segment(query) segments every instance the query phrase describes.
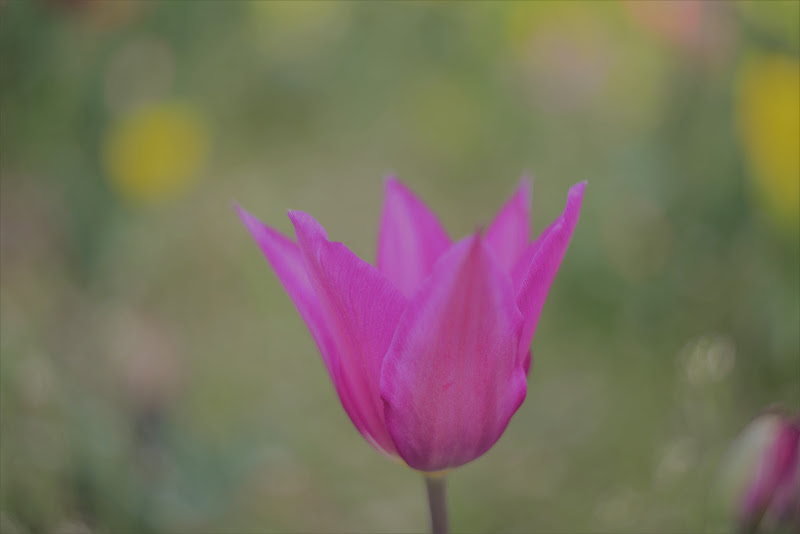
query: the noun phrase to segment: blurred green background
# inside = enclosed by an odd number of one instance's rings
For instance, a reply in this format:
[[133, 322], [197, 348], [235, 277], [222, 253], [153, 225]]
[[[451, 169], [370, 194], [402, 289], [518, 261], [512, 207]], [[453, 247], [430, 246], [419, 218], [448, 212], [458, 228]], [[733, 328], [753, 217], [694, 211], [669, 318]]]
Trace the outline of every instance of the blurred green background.
[[231, 207], [233, 200], [291, 236], [287, 208], [306, 210], [363, 258], [374, 259], [384, 175], [393, 171], [436, 211], [454, 238], [491, 219], [525, 170], [534, 174], [534, 232], [561, 212], [569, 185], [588, 179], [582, 217], [538, 327], [528, 398], [497, 445], [485, 456], [449, 476], [453, 530], [469, 532], [724, 532], [732, 528], [719, 482], [729, 444], [749, 420], [772, 403], [800, 410], [800, 2], [279, 3], [275, 2], [108, 2], [0, 0], [0, 351], [0, 531], [5, 532], [412, 532], [428, 528], [421, 477], [382, 458], [357, 433], [343, 411], [305, 326]]

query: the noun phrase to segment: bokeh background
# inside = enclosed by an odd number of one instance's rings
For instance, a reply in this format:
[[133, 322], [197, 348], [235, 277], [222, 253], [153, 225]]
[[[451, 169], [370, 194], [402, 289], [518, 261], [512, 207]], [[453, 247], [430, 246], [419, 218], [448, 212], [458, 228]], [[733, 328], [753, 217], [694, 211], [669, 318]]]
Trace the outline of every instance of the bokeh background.
[[490, 220], [526, 170], [534, 175], [534, 232], [561, 212], [569, 185], [588, 179], [582, 217], [539, 324], [528, 399], [491, 452], [449, 476], [453, 529], [468, 532], [726, 532], [731, 530], [726, 451], [747, 422], [770, 404], [800, 410], [800, 2], [535, 2], [497, 3], [371, 2], [339, 3], [5, 0], [0, 1], [0, 351], [0, 531], [5, 532], [413, 532], [428, 528], [422, 481], [415, 473], [385, 460], [359, 436], [342, 410], [306, 328], [231, 207], [233, 200], [288, 234], [287, 208], [307, 210], [363, 258], [374, 259], [384, 175], [394, 172], [434, 209], [455, 238]]

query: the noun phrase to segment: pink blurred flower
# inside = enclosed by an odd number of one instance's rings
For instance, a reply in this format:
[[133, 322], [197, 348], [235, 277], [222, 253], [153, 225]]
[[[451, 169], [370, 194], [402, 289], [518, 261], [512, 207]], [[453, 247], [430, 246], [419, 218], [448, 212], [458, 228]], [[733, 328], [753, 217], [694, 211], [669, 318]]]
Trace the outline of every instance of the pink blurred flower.
[[360, 259], [341, 243], [329, 241], [325, 229], [306, 212], [289, 211], [298, 243], [293, 242], [237, 206], [237, 210], [295, 304], [317, 344], [345, 411], [361, 434], [379, 451], [401, 458], [411, 467], [428, 473], [461, 466], [486, 453], [499, 438], [526, 395], [531, 342], [547, 294], [567, 248], [578, 219], [585, 183], [571, 187], [564, 212], [533, 242], [529, 242], [531, 183], [525, 179], [485, 232], [478, 232], [453, 244], [433, 213], [408, 189], [393, 178], [387, 181], [378, 248], [377, 268]]
[[760, 528], [768, 531], [790, 525], [800, 530], [800, 417], [791, 420], [782, 416], [777, 416], [777, 423], [759, 455], [757, 469], [749, 482], [740, 504], [740, 525], [744, 531], [754, 531]]

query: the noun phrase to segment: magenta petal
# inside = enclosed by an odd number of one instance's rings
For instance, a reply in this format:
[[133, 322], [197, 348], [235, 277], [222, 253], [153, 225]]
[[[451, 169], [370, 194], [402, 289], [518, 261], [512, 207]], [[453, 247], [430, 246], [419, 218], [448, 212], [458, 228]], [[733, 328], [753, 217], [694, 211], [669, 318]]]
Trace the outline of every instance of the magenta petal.
[[494, 252], [499, 263], [506, 272], [510, 273], [519, 257], [527, 247], [530, 233], [531, 196], [532, 186], [530, 179], [522, 178], [514, 195], [506, 203], [491, 224], [486, 232], [486, 240]]
[[411, 296], [431, 271], [438, 258], [449, 248], [451, 241], [433, 213], [407, 188], [392, 176], [386, 182], [385, 200], [383, 210], [378, 247], [377, 267], [405, 296]]
[[235, 208], [241, 219], [257, 243], [304, 320], [320, 350], [323, 359], [335, 386], [337, 381], [334, 373], [337, 367], [335, 347], [329, 334], [314, 291], [307, 277], [302, 254], [298, 246], [291, 240], [266, 225], [236, 204]]
[[549, 233], [560, 224], [561, 218], [559, 217], [544, 229], [534, 242], [528, 244], [518, 258], [510, 273], [515, 289], [519, 291], [528, 274], [529, 269], [533, 260], [543, 243], [547, 241]]
[[381, 380], [381, 393], [385, 403], [386, 422], [399, 454], [413, 468], [424, 471], [437, 471], [462, 465], [484, 454], [499, 438], [525, 397], [527, 385], [524, 371], [516, 356], [523, 319], [516, 305], [512, 284], [479, 236], [472, 236], [455, 245], [442, 257], [403, 313], [383, 365]]
[[526, 273], [520, 284], [517, 296], [517, 304], [525, 318], [525, 322], [519, 348], [520, 358], [524, 359], [528, 351], [545, 301], [550, 287], [559, 268], [578, 220], [586, 181], [573, 186], [569, 191], [566, 206], [562, 214], [543, 233], [539, 240], [533, 244], [534, 250], [528, 253], [531, 257]]
[[374, 267], [360, 259], [341, 243], [329, 242], [324, 228], [308, 214], [291, 210], [289, 217], [295, 227], [298, 243], [304, 257], [308, 279], [316, 294], [338, 356], [338, 370], [337, 377], [342, 403], [358, 430], [375, 446], [391, 455], [395, 449], [384, 422], [384, 411], [379, 389], [382, 362], [406, 302], [402, 294]]

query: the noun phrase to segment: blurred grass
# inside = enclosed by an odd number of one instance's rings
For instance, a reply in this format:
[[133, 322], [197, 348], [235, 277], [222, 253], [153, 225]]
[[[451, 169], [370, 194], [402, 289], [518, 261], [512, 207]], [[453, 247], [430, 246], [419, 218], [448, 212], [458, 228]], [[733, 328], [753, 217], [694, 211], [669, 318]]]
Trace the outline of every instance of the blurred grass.
[[[796, 74], [800, 58], [797, 2], [344, 3], [3, 1], [0, 5], [0, 516], [1, 532], [399, 532], [427, 528], [420, 477], [383, 459], [353, 430], [334, 393], [306, 329], [230, 207], [233, 199], [288, 234], [287, 208], [307, 210], [363, 258], [373, 259], [384, 175], [394, 171], [433, 207], [454, 237], [490, 220], [524, 170], [534, 173], [534, 229], [538, 232], [561, 210], [569, 184], [589, 179], [582, 218], [537, 330], [528, 398], [499, 443], [485, 457], [453, 474], [450, 489], [454, 530], [470, 532], [724, 532], [730, 521], [714, 490], [721, 457], [736, 433], [765, 406], [776, 403], [800, 410], [800, 222], [797, 205], [783, 201], [797, 191], [800, 150], [789, 138], [800, 126], [791, 98], [775, 109], [755, 105], [798, 90], [793, 76], [746, 78], [776, 60]], [[127, 160], [186, 170], [182, 180], [153, 179], [146, 165], [106, 165], [110, 140], [123, 123], [176, 104], [209, 136], [189, 162], [179, 159], [187, 137], [177, 134], [153, 144], [162, 128], [129, 137], [115, 148]], [[143, 197], [116, 185], [122, 180], [147, 188]], [[785, 142], [783, 150], [765, 150], [763, 141]], [[779, 136], [769, 116], [784, 122]]]

